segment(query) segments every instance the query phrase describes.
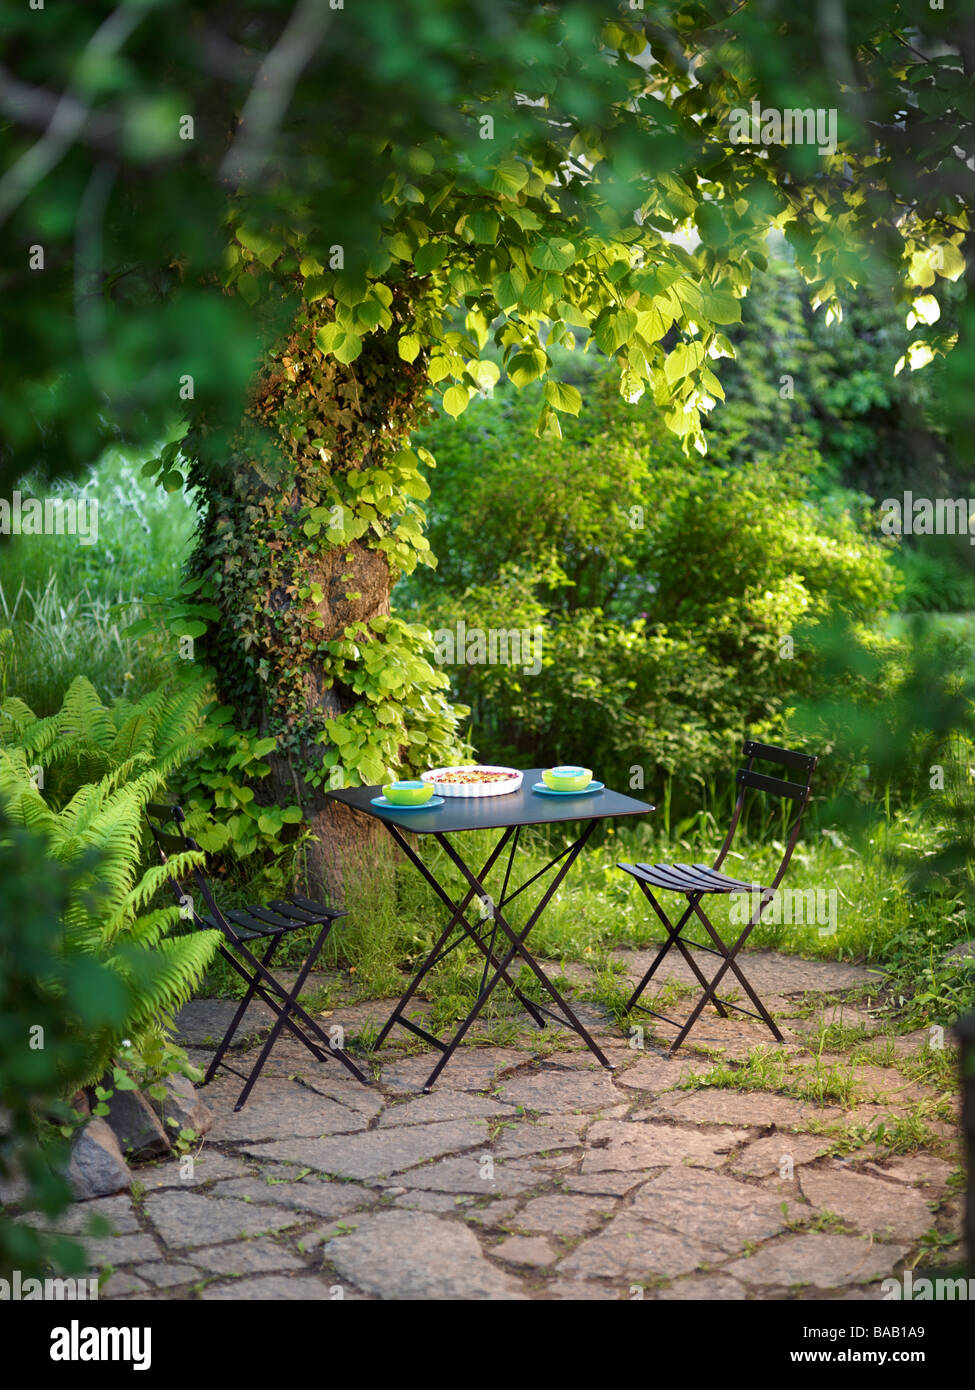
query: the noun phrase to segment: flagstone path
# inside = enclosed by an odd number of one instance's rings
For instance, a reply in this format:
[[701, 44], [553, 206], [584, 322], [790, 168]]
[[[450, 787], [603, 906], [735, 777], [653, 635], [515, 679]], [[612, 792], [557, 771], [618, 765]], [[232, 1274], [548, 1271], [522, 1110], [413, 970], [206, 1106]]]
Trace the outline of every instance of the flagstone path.
[[[617, 1069], [609, 1074], [563, 1029], [519, 1032], [515, 1045], [493, 1046], [483, 1038], [457, 1051], [431, 1095], [419, 1089], [431, 1066], [430, 1051], [384, 1049], [379, 1083], [360, 1087], [337, 1063], [316, 1067], [297, 1043], [279, 1042], [245, 1109], [232, 1111], [241, 1081], [225, 1073], [201, 1093], [215, 1114], [213, 1128], [192, 1157], [139, 1167], [135, 1192], [73, 1206], [58, 1228], [82, 1235], [93, 1212], [105, 1218], [107, 1234], [84, 1237], [92, 1269], [110, 1269], [101, 1297], [124, 1299], [622, 1299], [879, 1298], [883, 1281], [942, 1248], [944, 1260], [957, 1260], [961, 1218], [953, 1101], [907, 1074], [929, 1040], [927, 1032], [865, 1042], [855, 1063], [841, 1049], [816, 1057], [808, 1045], [823, 1019], [876, 1035], [880, 1024], [857, 998], [872, 979], [861, 967], [755, 952], [747, 972], [780, 1021], [787, 1043], [777, 1048], [759, 1024], [705, 1014], [688, 1047], [673, 1061], [651, 1033], [627, 1040], [598, 1007], [579, 1005]], [[736, 1065], [762, 1044], [778, 1062], [766, 1089], [683, 1088], [708, 1074], [718, 1058]], [[199, 999], [185, 1009], [180, 1023], [195, 1060], [206, 1061], [205, 1040], [222, 1032], [234, 1002]], [[330, 1011], [327, 1024], [354, 1027], [390, 1012], [390, 1000]], [[926, 1124], [920, 1149], [894, 1156], [876, 1130]], [[811, 1083], [826, 1076], [853, 1077], [846, 1094], [816, 1104]], [[256, 1007], [248, 1017], [247, 1050], [233, 1065], [248, 1071], [267, 1011]], [[628, 976], [639, 978], [647, 953], [621, 952]]]

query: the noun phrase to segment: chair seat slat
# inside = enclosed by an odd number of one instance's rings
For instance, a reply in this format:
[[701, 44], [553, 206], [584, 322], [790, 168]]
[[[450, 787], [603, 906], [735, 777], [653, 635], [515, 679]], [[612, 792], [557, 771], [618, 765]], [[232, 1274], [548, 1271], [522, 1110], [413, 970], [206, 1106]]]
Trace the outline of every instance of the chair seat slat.
[[270, 902], [269, 906], [291, 921], [306, 925], [313, 925], [328, 919], [330, 914], [323, 908], [317, 913], [304, 908], [289, 900], [278, 899]]

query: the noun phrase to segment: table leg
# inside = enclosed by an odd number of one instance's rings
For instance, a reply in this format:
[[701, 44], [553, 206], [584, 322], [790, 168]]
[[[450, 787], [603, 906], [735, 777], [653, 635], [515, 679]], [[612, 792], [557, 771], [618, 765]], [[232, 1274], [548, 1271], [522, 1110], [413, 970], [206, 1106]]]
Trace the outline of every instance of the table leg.
[[[566, 1017], [558, 1020], [578, 1033], [603, 1066], [611, 1070], [613, 1066], [524, 945], [531, 930], [588, 840], [597, 822], [589, 822], [582, 834], [568, 852], [561, 866], [520, 932], [515, 932], [503, 915], [499, 905], [493, 905], [493, 915], [499, 927], [509, 937], [510, 948], [489, 982], [482, 990], [470, 1012], [446, 1047], [424, 1086], [425, 1092], [430, 1090], [449, 1059], [483, 1008], [498, 983], [506, 976], [508, 968], [516, 956], [521, 955]], [[456, 866], [468, 880], [474, 892], [486, 896], [483, 886], [444, 835], [437, 835], [437, 839]]]

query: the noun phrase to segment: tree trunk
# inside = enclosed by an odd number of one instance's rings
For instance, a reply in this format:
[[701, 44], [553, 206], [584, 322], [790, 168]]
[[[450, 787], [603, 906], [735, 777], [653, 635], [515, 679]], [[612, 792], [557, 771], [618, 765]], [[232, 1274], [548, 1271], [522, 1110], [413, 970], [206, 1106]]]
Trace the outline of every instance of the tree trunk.
[[[426, 368], [400, 360], [395, 333], [369, 333], [355, 362], [346, 367], [315, 345], [316, 321], [305, 307], [283, 342], [266, 356], [256, 376], [245, 421], [228, 438], [222, 466], [214, 456], [217, 433], [199, 425], [186, 442], [194, 462], [190, 480], [202, 486], [207, 502], [190, 568], [222, 615], [203, 639], [204, 656], [215, 668], [220, 700], [235, 710], [237, 727], [277, 737], [268, 777], [254, 784], [257, 801], [299, 805], [314, 834], [304, 868], [308, 891], [340, 898], [346, 868], [362, 856], [382, 853], [391, 843], [379, 824], [327, 798], [334, 786], [376, 781], [401, 764], [409, 746], [410, 686], [429, 697], [442, 737], [452, 737], [450, 710], [443, 698], [444, 677], [425, 662], [415, 637], [403, 637], [396, 622], [389, 623], [391, 588], [401, 569], [426, 546], [415, 520], [400, 534], [403, 518], [418, 511], [395, 481], [408, 454], [409, 435], [426, 410]], [[387, 643], [390, 675], [368, 675], [367, 643]], [[400, 699], [395, 687], [403, 663], [413, 674]]]

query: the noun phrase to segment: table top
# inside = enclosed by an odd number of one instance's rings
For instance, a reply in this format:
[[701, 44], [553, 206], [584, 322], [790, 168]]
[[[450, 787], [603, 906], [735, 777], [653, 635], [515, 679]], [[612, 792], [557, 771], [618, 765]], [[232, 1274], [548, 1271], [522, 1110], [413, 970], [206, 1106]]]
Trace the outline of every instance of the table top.
[[382, 794], [382, 786], [357, 787], [328, 792], [333, 798], [401, 829], [421, 834], [440, 833], [642, 815], [654, 810], [654, 806], [606, 788], [601, 792], [554, 796], [532, 791], [532, 784], [542, 780], [542, 768], [524, 770], [523, 784], [517, 792], [485, 797], [446, 797], [442, 806], [429, 809], [385, 810], [371, 804], [371, 799]]

